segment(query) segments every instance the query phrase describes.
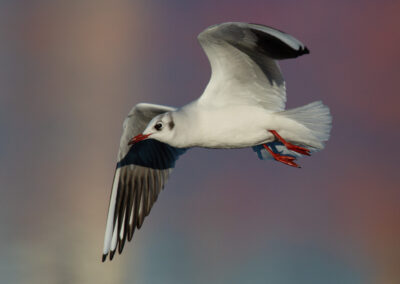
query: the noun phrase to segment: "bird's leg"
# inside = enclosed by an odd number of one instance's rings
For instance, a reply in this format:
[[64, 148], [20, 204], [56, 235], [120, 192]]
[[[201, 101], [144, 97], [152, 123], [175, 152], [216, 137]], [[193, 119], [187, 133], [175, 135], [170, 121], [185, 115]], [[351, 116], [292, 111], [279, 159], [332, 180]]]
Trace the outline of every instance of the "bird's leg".
[[276, 153], [269, 148], [266, 144], [263, 144], [263, 146], [272, 156], [275, 160], [281, 162], [290, 166], [296, 167], [300, 168], [300, 166], [295, 163], [296, 158], [291, 156], [280, 155], [279, 153]]
[[275, 137], [278, 140], [282, 143], [284, 144], [287, 149], [301, 154], [304, 155], [310, 156], [310, 150], [303, 147], [298, 146], [290, 143], [285, 140], [274, 130], [269, 130]]

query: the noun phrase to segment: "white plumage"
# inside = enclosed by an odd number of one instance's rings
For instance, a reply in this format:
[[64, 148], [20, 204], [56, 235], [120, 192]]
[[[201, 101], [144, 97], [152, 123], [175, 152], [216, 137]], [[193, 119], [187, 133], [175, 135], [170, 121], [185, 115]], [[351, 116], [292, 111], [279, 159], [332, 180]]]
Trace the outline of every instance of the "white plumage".
[[163, 106], [147, 104], [138, 104], [130, 112], [124, 123], [123, 131], [109, 207], [103, 253], [103, 262], [109, 253], [112, 260], [117, 247], [120, 254], [126, 239], [130, 240], [135, 229], [140, 228], [163, 187], [178, 157], [191, 147], [221, 148], [237, 148], [252, 147], [260, 159], [274, 159], [291, 166], [299, 167], [294, 161], [299, 157], [324, 148], [324, 142], [328, 140], [331, 127], [331, 117], [328, 108], [319, 101], [290, 110], [285, 110], [286, 96], [285, 82], [280, 70], [277, 60], [297, 57], [310, 52], [299, 40], [287, 34], [272, 28], [260, 25], [243, 23], [224, 23], [209, 28], [202, 32], [198, 38], [209, 59], [212, 71], [212, 76], [202, 96], [189, 104], [177, 109]]

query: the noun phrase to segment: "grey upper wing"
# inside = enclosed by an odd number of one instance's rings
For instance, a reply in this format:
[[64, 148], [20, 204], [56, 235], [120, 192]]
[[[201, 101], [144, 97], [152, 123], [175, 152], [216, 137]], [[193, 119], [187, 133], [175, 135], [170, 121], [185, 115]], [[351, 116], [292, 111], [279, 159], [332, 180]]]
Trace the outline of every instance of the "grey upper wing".
[[159, 114], [169, 111], [176, 110], [173, 108], [149, 104], [138, 104], [133, 108], [124, 121], [117, 166], [115, 172], [111, 195], [104, 242], [103, 257], [104, 262], [109, 253], [111, 261], [115, 253], [116, 249], [121, 253], [126, 240], [130, 241], [136, 228], [140, 229], [144, 219], [149, 213], [160, 192], [164, 186], [173, 167], [178, 157], [186, 151], [152, 139], [148, 139], [137, 143], [131, 147], [127, 144], [131, 138], [143, 132], [152, 118]]
[[210, 27], [198, 35], [198, 39], [208, 57], [212, 70], [212, 75], [207, 87], [200, 99], [215, 104], [231, 103], [250, 104], [259, 104], [270, 110], [279, 111], [284, 109], [286, 100], [285, 82], [280, 70], [277, 60], [296, 57], [310, 52], [300, 41], [289, 35], [273, 28], [255, 24], [230, 22]]

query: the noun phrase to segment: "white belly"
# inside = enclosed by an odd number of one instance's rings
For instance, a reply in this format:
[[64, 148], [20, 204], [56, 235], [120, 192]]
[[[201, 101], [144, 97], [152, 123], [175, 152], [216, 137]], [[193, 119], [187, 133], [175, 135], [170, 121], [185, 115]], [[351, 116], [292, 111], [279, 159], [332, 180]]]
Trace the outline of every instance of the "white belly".
[[196, 124], [193, 120], [193, 125], [197, 125], [194, 134], [191, 130], [193, 137], [192, 146], [211, 148], [240, 148], [249, 147], [273, 141], [274, 137], [267, 129], [274, 129], [275, 119], [274, 115], [262, 108], [245, 106], [229, 106], [221, 108], [204, 108], [196, 114]]

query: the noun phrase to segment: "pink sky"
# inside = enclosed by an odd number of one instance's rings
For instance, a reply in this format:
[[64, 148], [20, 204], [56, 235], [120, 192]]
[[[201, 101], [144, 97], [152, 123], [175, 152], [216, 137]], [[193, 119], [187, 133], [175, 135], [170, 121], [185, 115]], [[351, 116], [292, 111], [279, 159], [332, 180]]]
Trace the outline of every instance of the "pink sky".
[[[259, 253], [267, 255], [276, 238], [298, 247], [315, 246], [319, 251], [333, 253], [363, 283], [399, 283], [400, 277], [396, 264], [400, 263], [400, 230], [398, 152], [400, 116], [397, 110], [400, 100], [398, 83], [400, 39], [398, 35], [400, 5], [399, 1], [305, 1], [301, 3], [293, 1], [204, 1], [198, 2], [122, 1], [113, 2], [49, 3], [39, 1], [21, 6], [9, 4], [2, 10], [6, 31], [0, 52], [4, 79], [0, 108], [1, 149], [0, 178], [3, 191], [1, 224], [5, 230], [0, 239], [11, 244], [0, 259], [2, 263], [11, 260], [4, 269], [7, 277], [42, 283], [40, 272], [51, 268], [50, 279], [75, 279], [79, 282], [90, 281], [95, 276], [100, 283], [127, 283], [134, 277], [141, 280], [161, 278], [181, 282], [196, 278], [200, 281], [223, 281], [223, 275], [238, 274], [237, 279], [250, 273], [243, 266], [258, 261]], [[302, 169], [297, 170], [272, 162], [260, 162], [251, 150], [217, 151], [194, 149], [180, 159], [170, 181], [143, 227], [114, 263], [99, 264], [109, 193], [123, 118], [134, 104], [142, 101], [180, 106], [199, 96], [210, 76], [209, 66], [196, 38], [197, 34], [209, 25], [230, 20], [249, 21], [273, 26], [293, 34], [309, 47], [311, 54], [298, 59], [282, 62], [282, 68], [288, 85], [288, 106], [293, 107], [321, 99], [330, 107], [333, 115], [332, 137], [325, 150], [301, 161]], [[173, 275], [180, 265], [168, 253], [182, 248], [182, 261], [187, 261], [187, 274]], [[170, 271], [152, 272], [151, 263], [169, 263]], [[349, 279], [344, 268], [338, 271], [338, 279]], [[24, 268], [25, 274], [17, 273]]]

